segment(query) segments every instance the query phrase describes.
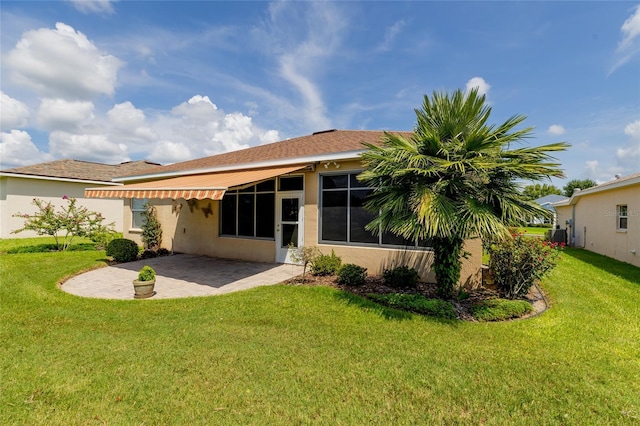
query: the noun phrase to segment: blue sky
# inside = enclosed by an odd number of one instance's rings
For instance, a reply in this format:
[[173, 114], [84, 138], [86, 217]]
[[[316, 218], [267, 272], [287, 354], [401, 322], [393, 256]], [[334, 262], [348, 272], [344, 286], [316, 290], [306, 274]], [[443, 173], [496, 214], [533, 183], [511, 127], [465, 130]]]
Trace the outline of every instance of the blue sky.
[[[141, 159], [170, 163], [303, 135], [326, 129], [412, 130], [424, 94], [478, 86], [493, 107], [492, 122], [498, 123], [515, 114], [527, 115], [526, 126], [535, 126], [535, 138], [528, 141], [532, 146], [567, 140], [573, 147], [558, 156], [569, 179], [611, 180], [616, 173], [628, 174], [640, 171], [640, 3], [634, 2], [311, 2], [27, 1], [1, 1], [2, 95], [0, 157], [2, 169], [60, 158], [72, 158], [109, 163]], [[553, 180], [558, 187], [567, 181]]]

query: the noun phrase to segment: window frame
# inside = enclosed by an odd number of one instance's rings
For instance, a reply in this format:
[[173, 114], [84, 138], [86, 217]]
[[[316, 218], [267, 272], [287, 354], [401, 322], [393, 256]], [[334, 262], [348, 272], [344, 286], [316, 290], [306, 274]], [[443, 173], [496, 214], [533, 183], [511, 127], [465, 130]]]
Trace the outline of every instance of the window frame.
[[[277, 188], [277, 178], [273, 178], [258, 182], [255, 182], [248, 186], [226, 191], [219, 205], [220, 211], [219, 215], [218, 232], [218, 237], [261, 240], [270, 241], [275, 241], [275, 207]], [[273, 194], [273, 236], [269, 237], [257, 236], [258, 230], [258, 220], [257, 216], [258, 208], [258, 195]], [[239, 234], [240, 225], [239, 210], [239, 201], [241, 196], [246, 196], [250, 194], [253, 198], [253, 210], [252, 214], [253, 228], [253, 236]], [[223, 219], [224, 215], [222, 209], [224, 199], [227, 195], [235, 197], [234, 210], [234, 222], [235, 234], [223, 233]], [[258, 185], [269, 181], [274, 181], [274, 190], [258, 190]], [[254, 189], [248, 192], [249, 187]]]
[[[628, 220], [629, 216], [628, 211], [628, 204], [618, 204], [616, 207], [616, 229], [619, 231], [627, 231], [628, 227]], [[622, 222], [623, 218], [625, 223], [624, 227], [622, 226]], [[624, 209], [624, 216], [622, 212], [623, 207]]]
[[[318, 173], [318, 243], [322, 244], [352, 246], [353, 247], [370, 247], [404, 249], [423, 251], [432, 251], [432, 246], [420, 246], [418, 240], [414, 241], [413, 245], [401, 245], [384, 243], [383, 240], [387, 234], [380, 233], [376, 236], [378, 240], [378, 243], [360, 242], [351, 242], [351, 199], [352, 201], [351, 191], [373, 190], [373, 188], [365, 186], [352, 186], [351, 176], [361, 174], [362, 170], [355, 170], [349, 170], [332, 172]], [[346, 241], [327, 240], [323, 239], [323, 193], [326, 192], [334, 192], [347, 191], [346, 197], [347, 203], [346, 209], [347, 211], [346, 223], [347, 227], [346, 232]], [[347, 175], [347, 184], [346, 188], [323, 188], [323, 176], [334, 176]]]
[[[138, 213], [143, 213], [145, 210], [145, 205], [149, 202], [149, 198], [131, 198], [130, 208], [131, 212], [131, 218], [130, 229], [133, 230], [138, 230], [138, 231], [142, 230], [142, 227], [143, 223], [139, 224], [142, 226], [138, 227], [134, 226], [135, 221], [134, 220], [135, 214]], [[139, 208], [135, 208], [134, 205], [134, 200], [139, 200], [143, 201]], [[144, 220], [144, 218], [141, 219]]]

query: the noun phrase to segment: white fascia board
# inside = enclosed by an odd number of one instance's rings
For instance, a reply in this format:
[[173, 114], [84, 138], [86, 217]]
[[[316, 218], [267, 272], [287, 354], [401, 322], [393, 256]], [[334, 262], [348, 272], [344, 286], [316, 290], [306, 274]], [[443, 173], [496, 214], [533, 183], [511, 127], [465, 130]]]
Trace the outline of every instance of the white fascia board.
[[614, 189], [623, 188], [627, 186], [635, 185], [640, 184], [640, 176], [630, 179], [626, 179], [619, 182], [614, 181], [606, 184], [585, 189], [574, 193], [569, 200], [566, 200], [551, 204], [554, 206], [565, 206], [572, 205], [576, 204], [578, 200], [581, 196], [588, 195]]
[[22, 174], [14, 173], [0, 172], [0, 176], [5, 177], [21, 178], [30, 179], [42, 180], [57, 181], [79, 183], [83, 183], [99, 185], [112, 186], [121, 186], [123, 183], [91, 180], [80, 179], [66, 178], [43, 176]]
[[240, 170], [248, 169], [274, 167], [291, 165], [305, 163], [313, 163], [327, 161], [358, 159], [365, 150], [358, 150], [356, 151], [349, 151], [311, 156], [290, 158], [257, 162], [233, 164], [231, 165], [197, 169], [140, 175], [114, 178], [113, 180], [117, 182], [123, 182], [143, 180], [149, 180], [161, 178], [166, 178], [190, 175]]

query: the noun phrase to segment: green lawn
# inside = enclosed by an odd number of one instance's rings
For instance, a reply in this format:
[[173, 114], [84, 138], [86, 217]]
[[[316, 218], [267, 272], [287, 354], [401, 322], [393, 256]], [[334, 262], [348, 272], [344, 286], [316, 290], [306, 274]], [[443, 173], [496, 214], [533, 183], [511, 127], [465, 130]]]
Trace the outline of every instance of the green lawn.
[[525, 234], [525, 235], [542, 237], [546, 235], [547, 231], [552, 228], [534, 227], [522, 227], [517, 229], [519, 232]]
[[0, 254], [0, 424], [111, 424], [284, 424], [532, 424], [636, 424], [640, 423], [640, 269], [584, 251], [567, 249], [559, 266], [544, 283], [553, 308], [533, 319], [499, 323], [472, 323], [436, 320], [392, 311], [326, 287], [270, 286], [221, 296], [188, 299], [112, 301], [77, 298], [55, 288], [61, 278], [104, 263], [105, 252]]

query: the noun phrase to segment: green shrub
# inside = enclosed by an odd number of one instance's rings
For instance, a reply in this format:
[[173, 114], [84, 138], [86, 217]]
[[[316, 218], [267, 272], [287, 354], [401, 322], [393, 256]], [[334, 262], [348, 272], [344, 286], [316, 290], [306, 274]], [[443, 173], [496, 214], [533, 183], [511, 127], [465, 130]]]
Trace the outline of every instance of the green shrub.
[[136, 260], [138, 256], [139, 251], [138, 246], [134, 241], [127, 239], [114, 239], [107, 245], [106, 252], [107, 256], [111, 256], [115, 261], [120, 262], [128, 262]]
[[418, 294], [409, 294], [394, 293], [390, 294], [369, 294], [368, 297], [375, 301], [394, 308], [402, 310], [409, 311], [445, 319], [454, 319], [457, 317], [455, 309], [450, 302], [439, 299], [430, 299]]
[[141, 253], [140, 258], [141, 259], [146, 259], [158, 257], [158, 252], [151, 250], [145, 250]]
[[335, 275], [339, 270], [341, 266], [341, 258], [335, 255], [334, 251], [332, 249], [331, 255], [327, 255], [321, 254], [314, 259], [311, 266], [311, 270], [312, 274], [316, 276], [320, 276]]
[[524, 297], [536, 281], [541, 279], [544, 275], [555, 267], [560, 253], [559, 248], [564, 246], [537, 238], [525, 237], [519, 234], [508, 240], [490, 243], [485, 247], [489, 255], [489, 267], [493, 271], [496, 285], [504, 294], [508, 298], [512, 299]]
[[143, 213], [143, 222], [141, 226], [142, 232], [141, 237], [145, 249], [149, 250], [156, 251], [160, 248], [162, 241], [162, 230], [160, 222], [157, 217], [157, 212], [155, 207], [148, 202], [144, 206], [145, 209]]
[[123, 233], [113, 232], [109, 230], [103, 230], [105, 231], [93, 233], [90, 237], [92, 242], [96, 243], [96, 249], [101, 250], [106, 248], [110, 242], [116, 239], [123, 239]]
[[139, 272], [138, 277], [138, 281], [151, 281], [155, 279], [155, 270], [149, 266], [145, 265], [146, 266], [143, 266]]
[[474, 318], [481, 321], [499, 321], [513, 318], [517, 318], [533, 311], [533, 307], [529, 302], [522, 300], [493, 299], [480, 302], [471, 307], [470, 311]]
[[364, 284], [366, 280], [367, 275], [366, 268], [353, 264], [344, 264], [340, 269], [338, 273], [338, 283], [349, 286], [359, 286]]
[[383, 272], [383, 277], [385, 285], [394, 288], [410, 287], [414, 289], [417, 285], [419, 276], [417, 271], [413, 268], [409, 268], [408, 266], [402, 266], [391, 269], [385, 269]]

